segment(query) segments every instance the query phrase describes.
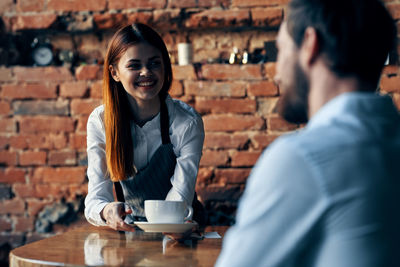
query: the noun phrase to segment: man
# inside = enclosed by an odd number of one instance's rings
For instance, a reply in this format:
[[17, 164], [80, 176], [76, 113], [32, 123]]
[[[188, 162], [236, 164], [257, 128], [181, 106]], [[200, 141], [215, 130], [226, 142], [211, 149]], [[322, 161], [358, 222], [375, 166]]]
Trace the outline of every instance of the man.
[[278, 111], [287, 121], [297, 123], [309, 122], [302, 130], [281, 137], [264, 152], [251, 173], [238, 209], [236, 224], [226, 233], [221, 254], [215, 266], [260, 266], [355, 267], [400, 266], [400, 208], [400, 116], [391, 99], [376, 92], [384, 62], [394, 42], [396, 31], [392, 18], [379, 0], [292, 0], [289, 4], [285, 20], [281, 26], [277, 39], [278, 54], [275, 79], [282, 92]]

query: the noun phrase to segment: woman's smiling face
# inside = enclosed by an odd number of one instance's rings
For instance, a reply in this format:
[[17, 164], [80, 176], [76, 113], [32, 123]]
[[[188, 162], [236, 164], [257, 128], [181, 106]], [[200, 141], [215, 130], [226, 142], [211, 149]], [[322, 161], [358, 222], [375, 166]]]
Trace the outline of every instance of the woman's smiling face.
[[118, 62], [116, 70], [112, 65], [109, 68], [115, 81], [121, 82], [126, 92], [134, 98], [137, 102], [150, 101], [157, 97], [163, 86], [164, 80], [164, 64], [161, 53], [157, 48], [147, 43], [139, 43], [129, 47], [122, 56]]

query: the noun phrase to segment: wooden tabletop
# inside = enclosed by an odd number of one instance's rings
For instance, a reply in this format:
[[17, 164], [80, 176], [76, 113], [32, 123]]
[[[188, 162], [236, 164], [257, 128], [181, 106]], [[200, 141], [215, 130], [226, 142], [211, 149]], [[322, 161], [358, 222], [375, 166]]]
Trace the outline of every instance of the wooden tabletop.
[[[10, 252], [10, 267], [25, 266], [142, 266], [213, 266], [220, 252], [222, 243], [222, 238], [216, 239], [206, 238], [201, 240], [191, 239], [181, 243], [170, 239], [159, 233], [147, 233], [142, 231], [130, 232], [119, 232], [103, 227], [96, 227], [89, 225], [81, 227], [53, 237], [45, 239], [16, 248]], [[222, 237], [228, 228], [223, 226], [206, 227], [206, 232], [218, 232]]]

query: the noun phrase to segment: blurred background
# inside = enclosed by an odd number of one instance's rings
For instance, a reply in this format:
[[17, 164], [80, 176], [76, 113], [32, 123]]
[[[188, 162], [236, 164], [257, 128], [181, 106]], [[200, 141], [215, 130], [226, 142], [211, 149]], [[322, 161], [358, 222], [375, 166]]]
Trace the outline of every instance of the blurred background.
[[[278, 28], [284, 18], [284, 7], [288, 0], [0, 0], [0, 265], [6, 265], [9, 251], [14, 248], [67, 230], [85, 223], [83, 215], [83, 203], [87, 190], [86, 122], [91, 111], [101, 103], [102, 65], [109, 39], [121, 25], [136, 22], [145, 23], [155, 28], [162, 36], [168, 47], [173, 65], [174, 79], [171, 95], [192, 105], [204, 118], [206, 135], [196, 191], [209, 212], [209, 225], [232, 225], [237, 205], [251, 169], [263, 150], [280, 134], [298, 129], [301, 125], [288, 124], [276, 114], [275, 107], [280, 94], [273, 82], [276, 56], [275, 41]], [[400, 109], [400, 78], [399, 67], [390, 56], [389, 63], [385, 68], [380, 85], [382, 92], [390, 94]], [[400, 0], [384, 0], [395, 19], [400, 33]], [[178, 60], [178, 43], [189, 43], [189, 62], [183, 63]]]

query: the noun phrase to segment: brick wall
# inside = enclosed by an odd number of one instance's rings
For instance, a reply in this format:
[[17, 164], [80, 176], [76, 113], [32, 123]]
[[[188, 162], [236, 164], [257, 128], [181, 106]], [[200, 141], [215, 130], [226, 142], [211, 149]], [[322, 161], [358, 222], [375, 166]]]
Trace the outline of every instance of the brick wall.
[[[249, 172], [264, 148], [282, 133], [299, 128], [283, 121], [276, 113], [275, 108], [280, 93], [272, 81], [275, 66], [273, 62], [243, 65], [209, 64], [210, 59], [226, 57], [234, 46], [251, 51], [264, 46], [264, 41], [275, 40], [277, 28], [282, 21], [286, 0], [142, 0], [89, 0], [85, 1], [31, 0], [2, 0], [0, 4], [2, 26], [0, 33], [11, 40], [45, 34], [51, 41], [55, 51], [70, 50], [79, 55], [78, 60], [71, 66], [36, 67], [7, 64], [0, 66], [0, 252], [63, 231], [72, 225], [78, 225], [82, 220], [82, 202], [87, 191], [86, 164], [86, 124], [88, 116], [95, 106], [101, 104], [101, 64], [107, 42], [118, 25], [136, 21], [152, 25], [161, 33], [171, 53], [172, 60], [176, 61], [176, 44], [184, 40], [190, 40], [193, 44], [195, 65], [183, 66], [173, 65], [174, 79], [171, 95], [192, 105], [202, 114], [206, 131], [205, 143], [198, 177], [197, 192], [212, 216], [210, 223], [231, 223], [238, 199], [243, 190]], [[381, 90], [392, 95], [400, 108], [400, 75], [398, 66], [387, 66], [381, 81]], [[385, 1], [396, 19], [400, 20], [400, 1]], [[59, 210], [55, 219], [48, 214], [54, 210]], [[8, 255], [0, 253], [0, 262]], [[13, 48], [12, 43], [0, 47]]]

